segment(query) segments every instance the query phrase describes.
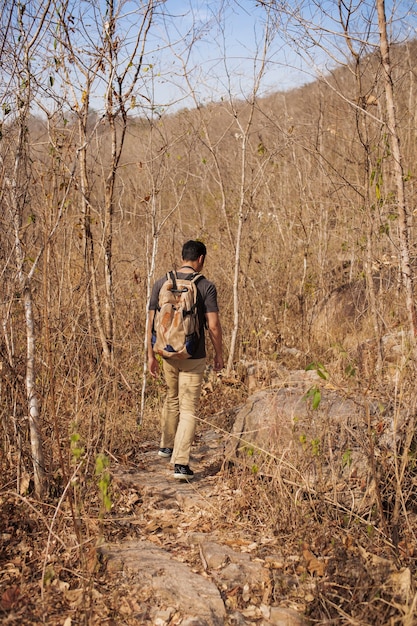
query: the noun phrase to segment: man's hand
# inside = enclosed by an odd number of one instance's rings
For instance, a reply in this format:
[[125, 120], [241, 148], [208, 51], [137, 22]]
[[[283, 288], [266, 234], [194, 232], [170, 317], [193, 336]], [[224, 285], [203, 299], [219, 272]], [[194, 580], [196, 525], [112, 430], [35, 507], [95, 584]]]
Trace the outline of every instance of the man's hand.
[[209, 336], [213, 346], [215, 352], [214, 363], [214, 370], [218, 372], [223, 369], [224, 365], [222, 343], [222, 330], [219, 316], [218, 312], [211, 312], [206, 314], [207, 323]]
[[224, 363], [222, 355], [215, 355], [214, 362], [214, 370], [218, 372], [219, 371], [223, 369], [224, 365]]
[[148, 357], [148, 369], [151, 376], [155, 378], [158, 376], [159, 372], [159, 364], [154, 354], [151, 354], [153, 355]]

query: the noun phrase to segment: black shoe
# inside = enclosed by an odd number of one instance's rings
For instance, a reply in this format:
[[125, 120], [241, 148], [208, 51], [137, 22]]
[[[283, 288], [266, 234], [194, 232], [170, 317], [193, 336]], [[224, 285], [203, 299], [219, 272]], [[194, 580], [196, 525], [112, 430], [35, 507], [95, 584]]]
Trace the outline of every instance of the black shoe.
[[180, 479], [183, 480], [192, 480], [194, 476], [194, 472], [192, 471], [188, 465], [184, 465], [176, 464], [174, 466], [174, 478]]
[[160, 448], [158, 452], [158, 455], [161, 457], [166, 458], [170, 458], [172, 455], [173, 449], [169, 448]]

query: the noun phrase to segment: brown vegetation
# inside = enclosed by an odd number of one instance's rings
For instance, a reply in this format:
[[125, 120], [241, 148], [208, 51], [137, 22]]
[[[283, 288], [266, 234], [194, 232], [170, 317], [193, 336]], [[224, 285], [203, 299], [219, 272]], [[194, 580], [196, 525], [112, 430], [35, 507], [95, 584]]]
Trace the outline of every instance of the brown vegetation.
[[[99, 623], [100, 612], [92, 616], [94, 591], [106, 583], [95, 561], [97, 541], [125, 533], [114, 514], [124, 495], [111, 488], [111, 462], [135, 465], [141, 445], [158, 445], [158, 416], [164, 389], [162, 381], [146, 381], [144, 346], [147, 301], [152, 280], [177, 263], [184, 239], [201, 238], [209, 249], [205, 272], [218, 286], [226, 353], [234, 330], [234, 279], [237, 225], [242, 227], [237, 268], [240, 318], [230, 372], [207, 386], [202, 405], [202, 426], [230, 430], [229, 412], [248, 396], [240, 375], [241, 361], [274, 361], [296, 369], [323, 363], [333, 386], [352, 398], [361, 390], [384, 403], [393, 414], [407, 407], [408, 423], [395, 442], [396, 474], [378, 477], [385, 504], [374, 502], [360, 520], [343, 519], [326, 503], [304, 501], [299, 513], [292, 493], [280, 493], [280, 508], [276, 507], [277, 484], [254, 477], [241, 469], [228, 475], [242, 498], [231, 507], [240, 510], [246, 536], [260, 523], [281, 542], [305, 542], [318, 553], [328, 555], [328, 583], [319, 584], [310, 617], [320, 623], [412, 623], [415, 602], [409, 600], [407, 621], [394, 599], [381, 622], [372, 607], [379, 569], [368, 586], [369, 565], [348, 550], [352, 543], [415, 573], [416, 538], [406, 513], [415, 507], [415, 368], [408, 295], [403, 284], [404, 272], [396, 186], [386, 125], [386, 103], [379, 56], [375, 54], [360, 59], [360, 94], [352, 67], [336, 69], [324, 79], [291, 91], [245, 101], [213, 103], [171, 114], [126, 115], [127, 100], [108, 101], [105, 117], [89, 108], [88, 103], [64, 101], [53, 115], [30, 115], [30, 96], [21, 82], [21, 106], [6, 115], [1, 130], [1, 178], [0, 259], [2, 292], [0, 301], [1, 535], [0, 617], [11, 624], [62, 623], [71, 614], [75, 623]], [[405, 204], [416, 205], [416, 41], [391, 48], [398, 128], [403, 160]], [[415, 275], [415, 224], [411, 210], [408, 225], [411, 278]], [[113, 594], [106, 614], [119, 624], [117, 594]], [[242, 127], [245, 134], [245, 178], [242, 183]], [[350, 621], [359, 600], [362, 613]], [[387, 349], [400, 344], [400, 356]]]

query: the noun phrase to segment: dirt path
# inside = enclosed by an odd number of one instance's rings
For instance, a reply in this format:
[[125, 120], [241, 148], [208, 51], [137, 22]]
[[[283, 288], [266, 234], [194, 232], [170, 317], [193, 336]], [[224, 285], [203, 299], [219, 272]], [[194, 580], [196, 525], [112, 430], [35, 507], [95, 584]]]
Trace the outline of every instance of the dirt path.
[[[120, 593], [120, 611], [126, 613], [127, 623], [155, 624], [155, 626], [214, 626], [226, 624], [244, 625], [251, 624], [298, 626], [303, 623], [301, 612], [295, 602], [278, 603], [273, 596], [274, 580], [278, 575], [288, 576], [282, 557], [263, 535], [256, 529], [254, 542], [228, 520], [226, 512], [233, 495], [223, 478], [223, 459], [224, 441], [222, 435], [208, 430], [196, 439], [190, 464], [196, 475], [191, 483], [174, 480], [172, 466], [167, 461], [158, 457], [154, 446], [145, 446], [140, 464], [129, 471], [122, 467], [116, 468], [113, 477], [123, 496], [119, 505], [120, 513], [129, 510], [135, 513], [127, 520], [128, 527], [123, 539], [108, 543], [100, 549], [103, 565], [110, 580], [126, 580], [126, 594]], [[264, 557], [259, 557], [260, 548]]]

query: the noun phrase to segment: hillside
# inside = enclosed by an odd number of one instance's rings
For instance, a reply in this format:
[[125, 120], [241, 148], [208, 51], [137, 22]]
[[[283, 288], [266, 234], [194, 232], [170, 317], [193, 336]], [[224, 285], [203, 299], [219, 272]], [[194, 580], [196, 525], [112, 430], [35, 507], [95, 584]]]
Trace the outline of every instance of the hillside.
[[[386, 90], [379, 55], [368, 56], [302, 87], [255, 100], [216, 102], [168, 115], [161, 111], [113, 118], [64, 103], [52, 114], [4, 123], [1, 141], [3, 214], [0, 222], [2, 283], [0, 356], [2, 545], [1, 549], [0, 616], [10, 624], [150, 623], [118, 575], [110, 575], [97, 557], [101, 545], [144, 538], [162, 545], [168, 535], [170, 557], [209, 577], [198, 547], [185, 547], [171, 509], [181, 507], [181, 522], [192, 531], [213, 532], [220, 544], [246, 545], [255, 544], [252, 557], [268, 569], [263, 536], [283, 560], [272, 586], [263, 588], [268, 607], [289, 606], [299, 591], [297, 611], [312, 623], [412, 625], [415, 615], [415, 350], [410, 299], [405, 280], [415, 283], [416, 56], [417, 41], [392, 48], [392, 64], [405, 193], [404, 208], [398, 203], [398, 179], [388, 134]], [[316, 372], [319, 380], [299, 393], [299, 401], [315, 403], [309, 414], [316, 434], [298, 433], [299, 415], [293, 415], [292, 433], [305, 454], [287, 477], [276, 449], [268, 473], [232, 463], [224, 465], [223, 449], [201, 459], [201, 492], [216, 505], [199, 529], [198, 507], [172, 504], [167, 513], [154, 504], [167, 484], [152, 456], [158, 445], [160, 412], [164, 396], [163, 379], [151, 380], [144, 368], [144, 341], [148, 293], [153, 280], [178, 263], [182, 243], [189, 238], [203, 239], [209, 251], [204, 273], [217, 284], [228, 367], [217, 377], [208, 366], [202, 402], [198, 437], [228, 437], [240, 409], [259, 387], [287, 392], [295, 373]], [[334, 467], [334, 503], [326, 493], [303, 488], [311, 467], [320, 475], [339, 435], [316, 416], [326, 391], [366, 411], [359, 426], [343, 434], [361, 442], [373, 478], [365, 509], [356, 513], [357, 500], [338, 509], [339, 473], [350, 467], [351, 448], [346, 443], [341, 464]], [[253, 602], [258, 612], [244, 614], [253, 599], [243, 585], [224, 589], [217, 584], [231, 624], [262, 624], [260, 591]], [[312, 570], [304, 552], [331, 564], [326, 572]], [[155, 624], [187, 623], [167, 608]], [[410, 576], [407, 586], [388, 588], [393, 572]], [[362, 488], [357, 474], [344, 479], [353, 493]], [[153, 471], [157, 484], [154, 491], [144, 483]], [[261, 450], [254, 443], [247, 454], [251, 461]], [[407, 212], [405, 249], [401, 209]], [[278, 431], [270, 438], [271, 450], [280, 440]], [[404, 251], [409, 253], [408, 274], [404, 270]], [[155, 598], [141, 597], [148, 610]], [[387, 607], [381, 623], [381, 596]], [[163, 528], [153, 525], [161, 513]]]

